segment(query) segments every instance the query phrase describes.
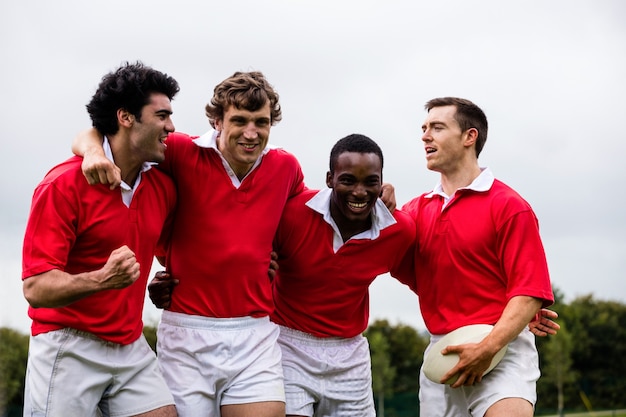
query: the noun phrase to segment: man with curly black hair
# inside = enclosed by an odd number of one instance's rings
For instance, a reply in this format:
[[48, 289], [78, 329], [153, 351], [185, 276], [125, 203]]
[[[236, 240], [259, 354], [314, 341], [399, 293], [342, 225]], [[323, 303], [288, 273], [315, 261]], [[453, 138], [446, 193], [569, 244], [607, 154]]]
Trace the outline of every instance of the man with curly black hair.
[[164, 140], [173, 129], [171, 101], [180, 89], [175, 79], [140, 63], [127, 63], [115, 71], [105, 75], [87, 107], [94, 126], [104, 133], [105, 156], [117, 164], [122, 180], [122, 188], [112, 189], [104, 185], [91, 186], [84, 180], [81, 168], [82, 158], [75, 156], [51, 169], [35, 190], [23, 246], [23, 287], [32, 323], [25, 393], [25, 415], [72, 416], [176, 416], [173, 398], [158, 368], [156, 357], [143, 336], [142, 313], [148, 276], [157, 245], [170, 229], [169, 225], [176, 203], [176, 190], [170, 177], [150, 165], [164, 160]]

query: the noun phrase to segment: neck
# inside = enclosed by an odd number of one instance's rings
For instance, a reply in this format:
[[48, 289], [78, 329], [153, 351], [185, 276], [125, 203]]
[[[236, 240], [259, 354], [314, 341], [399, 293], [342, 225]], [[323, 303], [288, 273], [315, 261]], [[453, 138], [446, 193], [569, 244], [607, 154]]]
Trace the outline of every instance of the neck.
[[369, 230], [372, 226], [371, 214], [368, 218], [362, 221], [356, 221], [345, 218], [331, 203], [331, 216], [335, 222], [338, 228], [342, 238], [343, 242], [345, 242], [354, 236], [365, 231]]
[[115, 164], [120, 168], [122, 181], [132, 187], [137, 179], [142, 166], [144, 162], [136, 160], [131, 156], [134, 154], [124, 147], [128, 142], [117, 135], [108, 138]]
[[452, 172], [441, 172], [441, 182], [443, 190], [448, 196], [452, 196], [457, 190], [468, 186], [480, 175], [481, 171], [476, 160], [474, 165]]
[[233, 166], [229, 161], [229, 164], [233, 170], [235, 174], [240, 181], [242, 181], [245, 176], [250, 172], [251, 166], [249, 167], [239, 167]]
[[132, 188], [134, 185], [139, 175], [140, 170], [141, 169], [137, 168], [130, 171], [124, 172], [124, 170], [121, 171], [121, 176], [123, 181]]
[[250, 164], [238, 164], [232, 161], [221, 142], [221, 137], [218, 137], [216, 142], [218, 150], [219, 150], [222, 156], [226, 161], [238, 179], [242, 181], [244, 177], [248, 174], [253, 167], [254, 163]]

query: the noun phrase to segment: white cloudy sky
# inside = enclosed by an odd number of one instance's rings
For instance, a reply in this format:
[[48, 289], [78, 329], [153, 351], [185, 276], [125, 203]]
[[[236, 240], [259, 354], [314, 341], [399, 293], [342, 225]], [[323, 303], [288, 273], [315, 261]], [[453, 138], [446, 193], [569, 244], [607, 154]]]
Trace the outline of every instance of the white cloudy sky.
[[[486, 110], [490, 123], [489, 138], [480, 160], [532, 204], [539, 218], [553, 282], [569, 299], [592, 293], [596, 298], [626, 302], [626, 216], [624, 192], [626, 144], [626, 3], [620, 0], [440, 1], [304, 0], [228, 1], [102, 0], [90, 1], [4, 0], [0, 6], [0, 124], [4, 130], [0, 136], [0, 325], [27, 331], [30, 324], [21, 290], [21, 244], [33, 189], [50, 167], [70, 156], [70, 143], [77, 132], [90, 124], [85, 107], [102, 75], [127, 60], [138, 59], [177, 78], [182, 88], [174, 103], [176, 129], [198, 135], [209, 128], [202, 109], [211, 96], [213, 86], [237, 70], [262, 70], [281, 95], [284, 120], [272, 129], [271, 141], [294, 153], [301, 161], [309, 187], [322, 187], [332, 144], [349, 133], [364, 133], [379, 142], [385, 153], [385, 180], [394, 183], [400, 204], [433, 187], [438, 177], [426, 170], [420, 138], [424, 102], [435, 96], [453, 95], [469, 98]], [[385, 275], [372, 286], [372, 316], [423, 328], [416, 297]], [[147, 307], [145, 315], [150, 322], [159, 318], [156, 310]]]

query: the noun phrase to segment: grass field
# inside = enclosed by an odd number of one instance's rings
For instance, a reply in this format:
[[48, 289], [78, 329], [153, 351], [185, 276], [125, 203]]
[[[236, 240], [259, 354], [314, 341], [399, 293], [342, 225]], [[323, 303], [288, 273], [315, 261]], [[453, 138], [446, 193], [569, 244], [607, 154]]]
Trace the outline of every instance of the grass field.
[[[599, 411], [583, 413], [565, 413], [563, 417], [626, 417], [626, 410], [609, 410], [607, 411]], [[537, 417], [561, 417], [555, 414], [547, 415], [541, 414], [543, 415], [537, 415]]]

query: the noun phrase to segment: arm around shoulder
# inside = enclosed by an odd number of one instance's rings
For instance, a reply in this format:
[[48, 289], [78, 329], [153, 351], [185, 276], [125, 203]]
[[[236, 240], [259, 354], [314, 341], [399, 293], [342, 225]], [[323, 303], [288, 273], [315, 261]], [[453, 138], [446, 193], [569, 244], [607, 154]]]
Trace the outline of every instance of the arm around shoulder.
[[72, 146], [72, 151], [76, 156], [83, 156], [82, 171], [89, 184], [109, 184], [112, 190], [121, 184], [121, 172], [119, 168], [105, 156], [102, 143], [104, 138], [95, 128], [91, 128], [79, 133], [74, 140]]

